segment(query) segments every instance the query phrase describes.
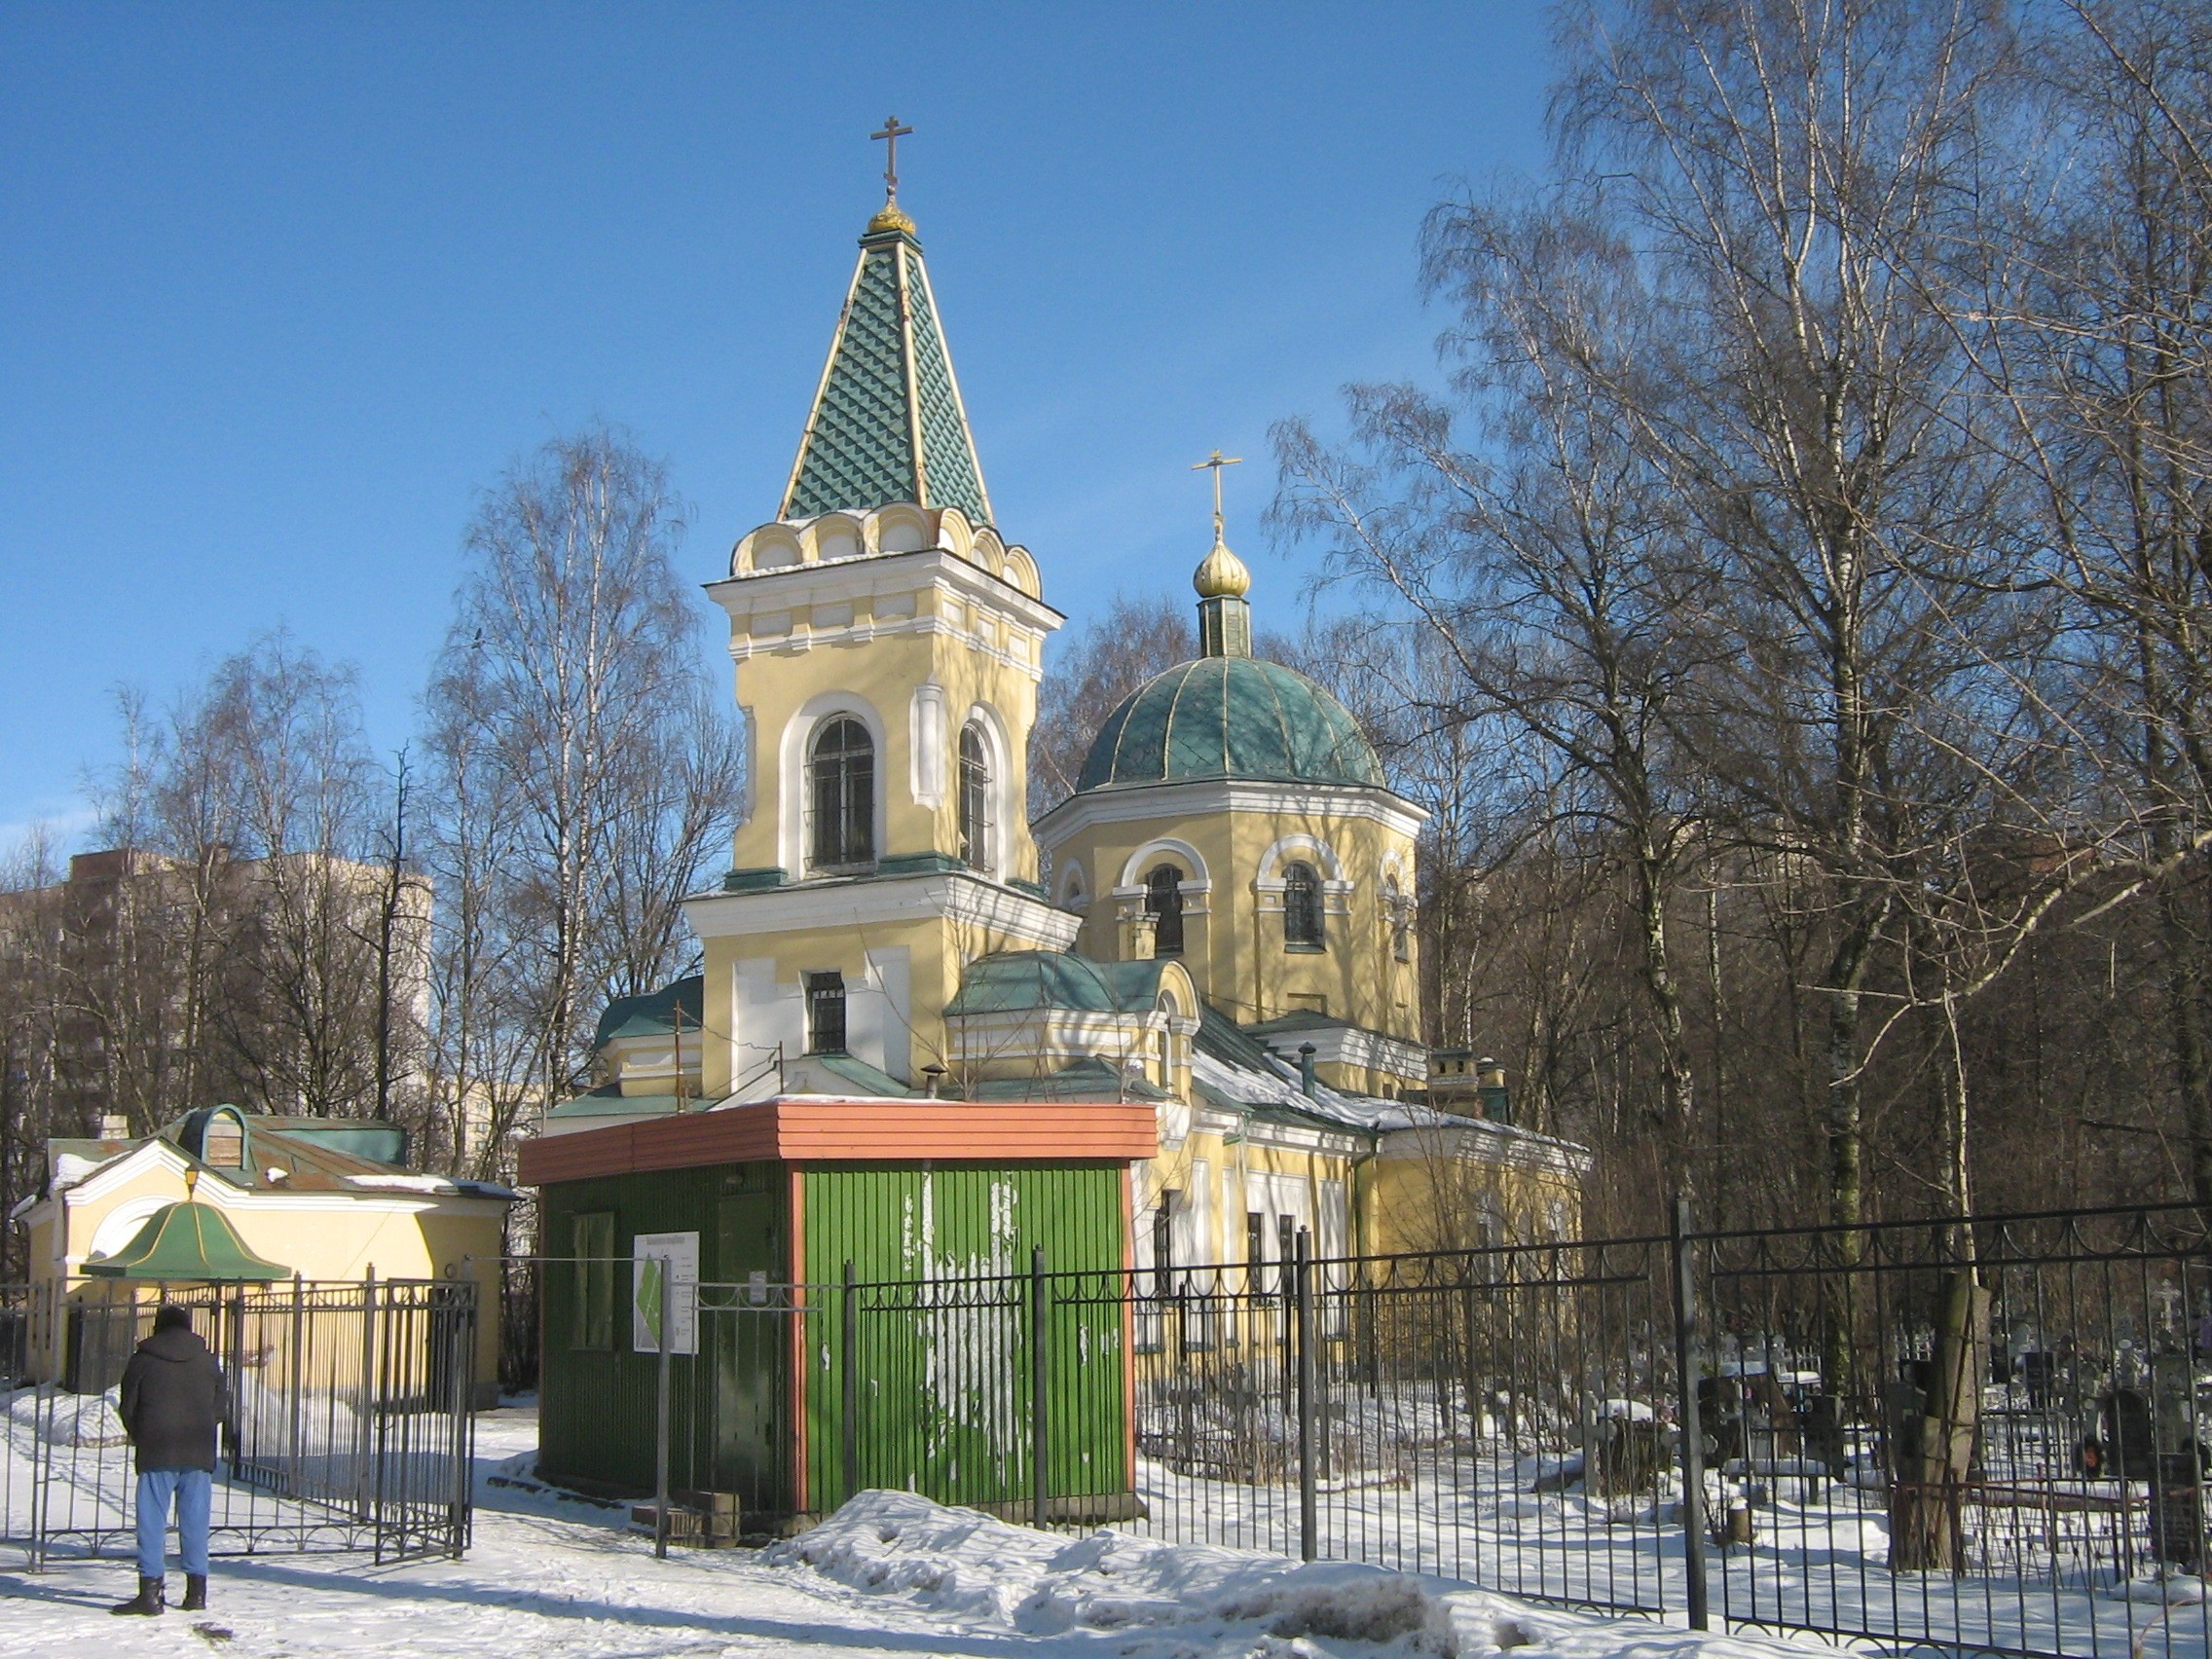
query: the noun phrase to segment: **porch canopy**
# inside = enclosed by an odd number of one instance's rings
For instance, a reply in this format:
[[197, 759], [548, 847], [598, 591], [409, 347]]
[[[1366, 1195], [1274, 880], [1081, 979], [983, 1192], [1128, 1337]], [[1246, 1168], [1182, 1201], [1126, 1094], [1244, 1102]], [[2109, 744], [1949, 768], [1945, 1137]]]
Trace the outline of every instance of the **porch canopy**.
[[128, 1245], [110, 1255], [90, 1260], [83, 1266], [86, 1274], [127, 1281], [174, 1283], [203, 1282], [280, 1281], [293, 1277], [293, 1270], [261, 1258], [245, 1246], [225, 1217], [217, 1209], [189, 1198], [156, 1211]]

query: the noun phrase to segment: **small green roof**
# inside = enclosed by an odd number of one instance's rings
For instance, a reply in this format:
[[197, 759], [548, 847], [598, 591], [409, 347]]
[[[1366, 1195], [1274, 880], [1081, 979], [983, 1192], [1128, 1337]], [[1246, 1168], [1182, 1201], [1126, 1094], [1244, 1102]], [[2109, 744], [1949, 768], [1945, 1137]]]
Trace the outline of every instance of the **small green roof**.
[[1106, 1059], [1095, 1055], [1079, 1058], [1053, 1073], [1040, 1077], [1018, 1077], [984, 1080], [972, 1086], [961, 1097], [982, 1102], [1004, 1101], [1088, 1103], [1140, 1100], [1156, 1102], [1171, 1098], [1166, 1092], [1139, 1077], [1124, 1075]]
[[804, 1056], [807, 1060], [851, 1085], [860, 1095], [870, 1098], [896, 1098], [911, 1096], [914, 1091], [882, 1070], [849, 1053], [819, 1052]]
[[1150, 1009], [1157, 999], [1164, 959], [1102, 963], [1070, 951], [1001, 951], [977, 958], [964, 972], [958, 993], [944, 1011], [948, 1016], [973, 1015], [1050, 1009], [1079, 1012], [1119, 1013]]
[[582, 1119], [610, 1121], [674, 1116], [684, 1103], [695, 1109], [707, 1103], [694, 1098], [682, 1103], [674, 1094], [623, 1095], [616, 1085], [609, 1085], [560, 1103], [546, 1110], [545, 1119], [567, 1121]]
[[1226, 778], [1376, 788], [1385, 784], [1379, 758], [1348, 711], [1324, 688], [1291, 668], [1257, 657], [1207, 656], [1167, 670], [1132, 695], [1105, 720], [1088, 756], [1078, 783], [1078, 793], [1106, 787]]
[[685, 1030], [698, 1033], [703, 1017], [703, 976], [689, 976], [649, 992], [611, 1000], [599, 1018], [594, 1040], [595, 1048], [613, 1039], [672, 1033], [680, 1011]]
[[976, 524], [991, 523], [990, 504], [918, 243], [903, 213], [886, 212], [869, 225], [778, 518], [804, 518], [837, 510], [868, 510], [896, 501], [958, 508]]
[[261, 1258], [247, 1248], [218, 1209], [190, 1199], [160, 1208], [123, 1249], [84, 1264], [88, 1275], [144, 1282], [274, 1281], [293, 1277], [292, 1270]]

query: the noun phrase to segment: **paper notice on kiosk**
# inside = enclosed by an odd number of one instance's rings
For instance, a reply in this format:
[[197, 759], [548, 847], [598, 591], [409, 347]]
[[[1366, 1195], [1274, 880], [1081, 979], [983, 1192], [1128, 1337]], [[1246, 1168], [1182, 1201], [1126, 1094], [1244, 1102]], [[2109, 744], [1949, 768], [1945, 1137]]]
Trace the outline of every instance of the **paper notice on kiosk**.
[[696, 1354], [696, 1294], [700, 1257], [700, 1234], [694, 1231], [635, 1235], [633, 1242], [634, 1296], [632, 1351], [656, 1354], [661, 1351], [661, 1275], [665, 1265], [669, 1276], [668, 1316], [671, 1328], [668, 1351], [672, 1354]]

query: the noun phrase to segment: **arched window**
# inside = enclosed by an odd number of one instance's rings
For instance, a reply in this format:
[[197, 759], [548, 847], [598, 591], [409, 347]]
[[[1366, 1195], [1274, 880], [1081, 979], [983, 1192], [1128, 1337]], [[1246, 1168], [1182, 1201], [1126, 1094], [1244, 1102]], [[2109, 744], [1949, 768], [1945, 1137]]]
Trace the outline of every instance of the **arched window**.
[[1410, 961], [1410, 906], [1406, 903], [1394, 875], [1384, 877], [1383, 890], [1384, 916], [1389, 935], [1391, 953], [1396, 962]]
[[857, 870], [871, 866], [875, 859], [873, 828], [874, 750], [868, 731], [858, 719], [843, 716], [828, 721], [814, 738], [809, 763], [809, 865], [816, 871]]
[[1180, 887], [1182, 872], [1173, 865], [1163, 864], [1155, 867], [1146, 877], [1146, 910], [1155, 917], [1154, 946], [1156, 956], [1179, 955], [1184, 948], [1183, 904]]
[[987, 870], [991, 864], [993, 826], [991, 822], [991, 773], [989, 750], [979, 725], [971, 721], [960, 733], [958, 762], [958, 827], [961, 860], [973, 869]]
[[1302, 862], [1294, 862], [1286, 867], [1284, 875], [1284, 938], [1286, 945], [1296, 948], [1322, 949], [1325, 944], [1320, 880], [1313, 866]]

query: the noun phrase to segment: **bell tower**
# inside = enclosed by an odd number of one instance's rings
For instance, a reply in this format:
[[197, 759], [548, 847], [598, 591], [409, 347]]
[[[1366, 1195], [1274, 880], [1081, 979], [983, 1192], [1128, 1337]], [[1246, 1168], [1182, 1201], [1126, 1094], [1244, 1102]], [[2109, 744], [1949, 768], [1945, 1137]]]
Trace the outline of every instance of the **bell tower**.
[[[1065, 947], [1078, 923], [1045, 902], [1026, 812], [1026, 757], [1046, 638], [1064, 618], [1044, 602], [1036, 560], [998, 531], [913, 221], [899, 204], [894, 163], [883, 205], [869, 220], [776, 518], [737, 540], [727, 576], [707, 589], [730, 619], [729, 645], [749, 750], [750, 797], [721, 891], [688, 900], [685, 911], [707, 947], [705, 1028], [728, 1034], [722, 1067], [708, 1047], [707, 1093], [745, 1092], [755, 1072], [841, 1092], [915, 1081], [923, 1065], [943, 1062], [943, 1013], [964, 963], [988, 950]], [[893, 145], [910, 129], [892, 120], [878, 136]]]

